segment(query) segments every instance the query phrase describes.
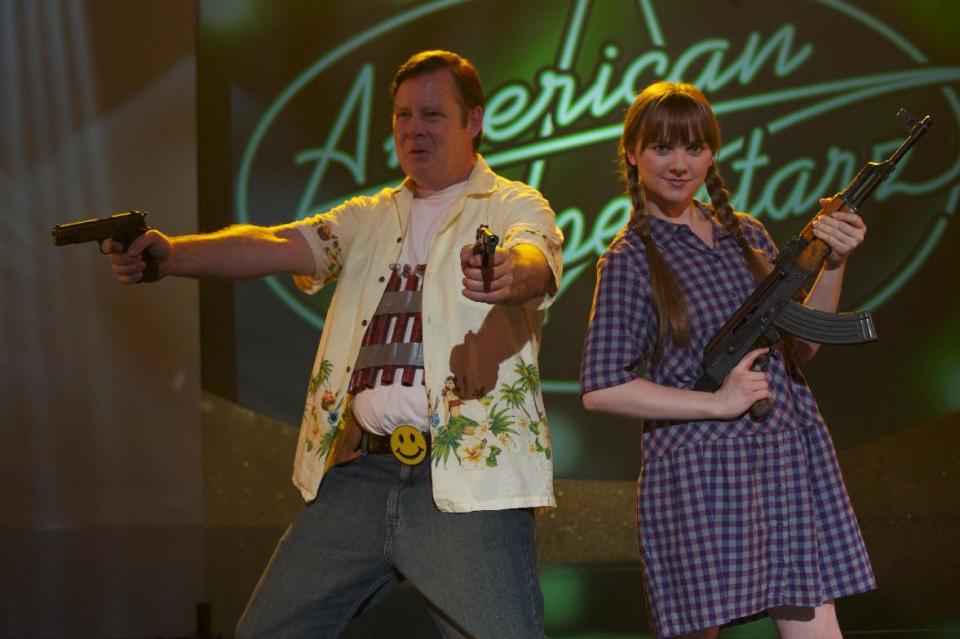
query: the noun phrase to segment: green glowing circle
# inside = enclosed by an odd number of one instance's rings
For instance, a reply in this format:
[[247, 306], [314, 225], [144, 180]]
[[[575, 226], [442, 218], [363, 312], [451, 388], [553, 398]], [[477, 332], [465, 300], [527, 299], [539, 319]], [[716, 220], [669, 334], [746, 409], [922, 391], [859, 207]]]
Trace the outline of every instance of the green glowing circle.
[[[512, 148], [497, 148], [485, 157], [492, 168], [530, 166], [527, 181], [538, 186], [543, 177], [548, 157], [561, 158], [578, 149], [592, 145], [613, 143], [620, 135], [620, 123], [566, 128], [591, 115], [595, 120], [615, 112], [619, 119], [623, 100], [630, 101], [635, 80], [649, 71], [663, 78], [690, 68], [696, 58], [720, 47], [724, 41], [712, 37], [695, 44], [673, 60], [664, 51], [648, 50], [632, 63], [609, 95], [553, 113], [546, 113], [538, 120], [536, 97], [528, 94], [523, 82], [511, 81], [488, 101], [488, 116], [501, 115], [500, 140], [517, 140]], [[765, 131], [768, 136], [838, 108], [911, 87], [939, 86], [954, 118], [960, 124], [960, 100], [948, 83], [960, 79], [960, 70], [954, 67], [913, 69], [825, 82], [810, 88], [790, 87], [742, 98], [713, 103], [718, 115], [732, 115], [760, 106], [777, 105], [777, 100], [818, 98], [814, 105], [782, 116], [766, 125]], [[236, 183], [236, 218], [241, 223], [251, 222], [249, 197], [254, 160], [267, 134], [285, 108], [319, 76], [348, 55], [401, 27], [472, 0], [438, 0], [409, 9], [348, 39], [319, 58], [292, 81], [269, 106], [255, 128], [243, 152]], [[578, 276], [591, 273], [590, 264], [624, 214], [624, 203], [614, 198], [603, 208], [593, 229], [585, 223], [583, 211], [571, 207], [557, 213], [566, 226], [569, 244], [565, 249], [565, 272], [561, 296]], [[935, 215], [892, 275], [872, 287], [860, 308], [877, 308], [902, 288], [921, 267], [942, 238], [956, 208], [960, 187], [952, 188], [943, 214]], [[927, 57], [908, 40], [869, 14], [841, 0], [811, 0], [853, 20], [880, 37], [917, 64], [927, 63]], [[322, 330], [323, 318], [316, 305], [273, 276], [265, 282], [282, 303], [311, 326]], [[573, 74], [577, 48], [575, 38], [568, 38], [558, 49], [555, 66], [542, 68], [540, 80], [562, 84], [566, 70]], [[954, 165], [942, 174], [920, 185], [907, 185], [901, 191], [909, 195], [951, 188], [960, 172], [960, 156]], [[648, 37], [655, 47], [665, 47], [665, 39], [651, 1], [640, 3]], [[589, 18], [588, 3], [572, 3], [568, 28], [571, 34], [583, 28]], [[722, 160], [737, 165], [737, 153], [749, 151], [752, 141], [746, 137], [725, 143]], [[544, 392], [578, 393], [577, 381], [560, 379], [542, 381]], [[625, 48], [610, 40], [599, 45], [600, 63], [612, 64]], [[804, 63], [811, 53], [800, 49], [792, 61], [778, 61], [777, 74], [784, 75], [794, 66]], [[781, 167], [780, 179], [786, 184], [789, 170], [801, 172], [807, 167], [802, 158]], [[770, 208], [769, 218], [775, 221], [786, 215], [785, 209]], [[342, 197], [372, 192], [386, 185], [375, 185]], [[794, 35], [789, 22], [782, 30], [786, 37]], [[311, 208], [322, 211], [328, 203]]]

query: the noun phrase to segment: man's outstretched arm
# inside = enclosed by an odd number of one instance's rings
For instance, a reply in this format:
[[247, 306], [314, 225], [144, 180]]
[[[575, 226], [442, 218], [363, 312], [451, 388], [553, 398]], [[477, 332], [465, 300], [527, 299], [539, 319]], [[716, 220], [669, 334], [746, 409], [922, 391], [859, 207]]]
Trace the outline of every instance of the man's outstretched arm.
[[315, 269], [315, 263], [307, 241], [295, 226], [289, 224], [271, 227], [248, 225], [235, 225], [213, 233], [170, 237], [152, 229], [135, 240], [125, 253], [118, 242], [107, 240], [102, 245], [103, 251], [110, 254], [112, 267], [120, 282], [126, 284], [138, 283], [142, 278], [146, 265], [142, 257], [146, 251], [156, 260], [159, 278], [170, 275], [203, 278], [218, 278], [239, 280], [279, 274], [312, 275]]

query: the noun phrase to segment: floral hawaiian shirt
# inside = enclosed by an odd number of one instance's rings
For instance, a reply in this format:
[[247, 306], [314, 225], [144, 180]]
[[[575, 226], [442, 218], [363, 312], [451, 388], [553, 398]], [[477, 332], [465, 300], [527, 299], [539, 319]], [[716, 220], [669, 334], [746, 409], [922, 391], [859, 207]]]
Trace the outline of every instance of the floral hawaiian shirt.
[[[424, 278], [422, 305], [424, 374], [428, 400], [424, 408], [432, 439], [431, 464], [434, 501], [442, 511], [459, 512], [527, 507], [554, 506], [551, 445], [540, 385], [538, 361], [543, 315], [553, 296], [538, 298], [519, 306], [478, 303], [464, 297], [459, 255], [462, 245], [474, 243], [478, 225], [487, 224], [506, 249], [524, 243], [540, 248], [558, 284], [562, 276], [562, 237], [549, 204], [533, 187], [495, 175], [479, 155], [462, 196], [455, 202], [432, 244]], [[408, 180], [398, 187], [385, 189], [372, 196], [354, 198], [330, 211], [296, 223], [314, 252], [315, 275], [295, 277], [296, 285], [310, 295], [336, 279], [337, 285], [330, 303], [309, 385], [292, 478], [306, 500], [312, 500], [351, 416], [347, 388], [366, 327], [380, 301], [409, 222], [413, 195]]]

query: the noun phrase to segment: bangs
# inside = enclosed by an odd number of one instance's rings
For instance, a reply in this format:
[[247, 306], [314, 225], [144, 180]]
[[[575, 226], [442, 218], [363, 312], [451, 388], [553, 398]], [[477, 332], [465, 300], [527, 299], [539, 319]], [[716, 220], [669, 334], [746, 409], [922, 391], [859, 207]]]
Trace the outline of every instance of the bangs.
[[682, 94], [674, 93], [666, 96], [650, 105], [643, 117], [639, 138], [643, 148], [655, 143], [663, 143], [673, 146], [684, 146], [694, 143], [704, 143], [716, 152], [720, 144], [719, 133], [715, 118], [712, 113], [696, 100]]

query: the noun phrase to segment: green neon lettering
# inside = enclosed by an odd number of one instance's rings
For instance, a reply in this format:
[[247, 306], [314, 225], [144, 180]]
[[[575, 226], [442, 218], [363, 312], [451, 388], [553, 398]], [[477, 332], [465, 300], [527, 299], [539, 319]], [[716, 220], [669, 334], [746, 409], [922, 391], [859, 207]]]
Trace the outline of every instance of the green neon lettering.
[[518, 118], [527, 109], [531, 91], [520, 83], [516, 83], [505, 86], [494, 94], [487, 102], [484, 117], [484, 134], [487, 139], [498, 142], [510, 139], [511, 133], [508, 128], [506, 136], [500, 128], [501, 124], [505, 125]]
[[[673, 82], [689, 82], [702, 86], [703, 79], [715, 78], [723, 61], [724, 54], [729, 48], [730, 44], [728, 40], [722, 39], [709, 39], [699, 42], [688, 49], [676, 60], [667, 80]], [[707, 57], [708, 61], [700, 76], [695, 79], [690, 69], [700, 57]]]
[[558, 291], [558, 297], [580, 276], [595, 257], [602, 255], [613, 238], [628, 221], [633, 206], [626, 196], [617, 196], [609, 201], [601, 210], [587, 237], [583, 236], [586, 225], [586, 217], [580, 208], [572, 207], [564, 210], [557, 218], [557, 224], [564, 234], [564, 272], [561, 285]]
[[776, 53], [776, 62], [773, 68], [776, 76], [782, 78], [792, 73], [808, 60], [814, 51], [814, 47], [809, 43], [805, 44], [791, 56], [796, 30], [794, 24], [786, 24], [774, 33], [767, 44], [762, 47], [759, 52], [753, 53], [759, 43], [759, 34], [755, 32], [750, 35], [747, 45], [741, 58], [741, 72], [739, 80], [741, 84], [746, 85], [752, 82], [765, 62]]
[[575, 263], [589, 254], [590, 246], [584, 240], [585, 216], [580, 209], [572, 207], [565, 210], [557, 216], [556, 223], [564, 235], [563, 260], [564, 265]]
[[747, 210], [747, 204], [750, 199], [750, 194], [753, 184], [755, 170], [770, 163], [769, 155], [761, 154], [760, 150], [763, 138], [763, 130], [755, 127], [751, 132], [745, 157], [731, 163], [732, 169], [740, 174], [737, 191], [732, 200], [732, 204], [742, 210]]
[[600, 212], [597, 217], [591, 234], [592, 246], [596, 255], [602, 254], [620, 229], [624, 227], [628, 220], [632, 209], [632, 204], [626, 196], [619, 196], [612, 199]]
[[808, 211], [812, 211], [815, 207], [819, 207], [819, 198], [832, 196], [836, 192], [852, 180], [861, 163], [854, 152], [834, 146], [830, 146], [826, 152], [827, 166], [819, 183], [808, 193], [808, 197], [799, 204]]
[[635, 59], [627, 68], [623, 75], [620, 85], [620, 89], [616, 96], [623, 104], [629, 104], [641, 89], [640, 78], [648, 67], [652, 67], [651, 74], [655, 77], [665, 77], [669, 64], [669, 59], [664, 51], [650, 51]]
[[[816, 166], [812, 159], [801, 157], [790, 162], [774, 173], [764, 186], [763, 193], [759, 202], [751, 209], [757, 217], [767, 214], [774, 220], [780, 221], [791, 215], [809, 214], [808, 209], [798, 206], [806, 197], [804, 192], [808, 185], [810, 173]], [[775, 201], [775, 197], [781, 186], [789, 180], [796, 178], [786, 198], [778, 205]]]
[[[765, 39], [758, 31], [750, 33], [733, 59], [733, 45], [728, 40], [710, 39], [694, 43], [673, 60], [664, 50], [646, 50], [624, 65], [621, 77], [616, 76], [621, 44], [605, 43], [591, 79], [585, 83], [571, 70], [584, 34], [589, 1], [576, 0], [557, 68], [545, 67], [538, 72], [532, 85], [519, 81], [503, 84], [489, 100], [486, 116], [487, 140], [501, 144], [527, 136], [522, 144], [486, 155], [491, 167], [530, 162], [538, 184], [550, 156], [619, 138], [620, 123], [564, 132], [586, 116], [601, 119], [632, 101], [637, 90], [652, 80], [668, 77], [692, 82], [711, 92], [735, 82], [747, 87], [767, 68], [779, 79], [791, 75], [811, 59], [814, 49], [810, 43], [797, 44], [796, 26], [787, 22]], [[713, 104], [716, 113], [724, 114], [798, 102], [803, 106], [779, 110], [778, 118], [725, 145], [723, 158], [739, 176], [736, 207], [776, 219], [808, 214], [818, 198], [846, 185], [861, 162], [855, 152], [831, 146], [826, 152], [823, 172], [815, 185], [810, 184], [819, 165], [810, 157], [795, 158], [768, 176], [764, 175], [771, 158], [762, 151], [765, 138], [841, 107], [907, 89], [938, 86], [960, 122], [960, 105], [950, 84], [960, 80], [959, 67], [930, 67], [859, 76], [763, 92]], [[333, 202], [318, 204], [313, 202], [331, 165], [336, 164], [349, 171], [359, 190], [354, 195], [374, 192], [387, 185], [367, 185], [367, 158], [374, 68], [367, 63], [361, 69], [322, 147], [303, 150], [294, 157], [298, 164], [314, 163], [300, 200], [298, 215], [324, 210], [344, 199], [340, 194]], [[284, 90], [259, 123], [244, 154], [237, 182], [238, 221], [246, 219], [248, 179], [253, 156], [264, 134], [281, 109], [318, 74], [349, 52], [401, 25], [461, 3], [461, 0], [432, 2], [373, 27], [324, 55]], [[591, 228], [581, 208], [569, 207], [557, 219], [567, 238], [564, 250], [565, 275], [560, 288], [561, 295], [603, 249], [629, 216], [629, 200], [621, 196], [606, 203]], [[920, 196], [952, 185], [960, 174], [960, 152], [950, 166], [938, 175], [913, 183], [901, 179], [907, 158], [873, 196], [881, 201], [898, 194]], [[847, 14], [901, 49], [918, 64], [927, 59], [900, 36], [871, 17], [841, 0], [818, 0], [823, 4]], [[654, 47], [666, 45], [651, 0], [639, 0]], [[387, 167], [398, 168], [391, 135], [381, 145]], [[270, 286], [298, 313], [303, 305], [271, 279]], [[750, 204], [751, 192], [761, 178], [769, 179], [756, 203]], [[888, 285], [881, 295], [888, 295], [909, 278], [909, 274]], [[353, 122], [357, 131], [353, 146], [342, 139]], [[875, 156], [890, 147], [881, 142], [872, 150]], [[960, 189], [951, 190], [952, 208], [960, 197]], [[539, 124], [539, 137], [529, 136], [531, 128]], [[926, 258], [916, 254], [917, 267]]]
[[[316, 163], [302, 194], [297, 211], [298, 217], [303, 217], [312, 207], [315, 195], [331, 161], [342, 165], [348, 169], [353, 177], [355, 184], [359, 185], [366, 182], [366, 158], [374, 74], [372, 65], [368, 63], [362, 67], [340, 111], [332, 129], [323, 147], [301, 151], [295, 158], [296, 164], [303, 164], [311, 161]], [[357, 133], [352, 156], [338, 149], [341, 138], [350, 121], [355, 118], [358, 122]]]
[[[731, 45], [726, 39], [709, 39], [694, 44], [679, 56], [671, 68], [669, 56], [661, 51], [645, 52], [628, 64], [622, 76], [615, 83], [613, 62], [620, 54], [620, 46], [609, 42], [602, 50], [602, 56], [588, 84], [582, 90], [576, 74], [564, 68], [548, 67], [538, 72], [536, 80], [539, 95], [532, 102], [527, 85], [520, 82], [506, 84], [491, 95], [487, 107], [486, 135], [491, 142], [506, 142], [522, 136], [536, 122], [542, 122], [541, 137], [553, 134], [547, 122], [563, 129], [576, 123], [586, 112], [598, 119], [631, 102], [641, 84], [666, 77], [674, 81], [685, 80], [715, 90], [738, 78], [745, 84], [752, 80], [762, 67], [773, 59], [773, 72], [780, 78], [798, 69], [811, 55], [813, 47], [808, 43], [794, 52], [795, 26], [786, 24], [773, 33], [769, 41], [761, 46], [760, 34], [752, 33], [743, 50], [728, 69], [721, 69]], [[703, 56], [709, 57], [706, 66], [698, 78], [690, 78], [691, 67]], [[580, 30], [573, 29], [562, 45], [564, 50], [571, 50], [571, 41], [580, 36]]]

